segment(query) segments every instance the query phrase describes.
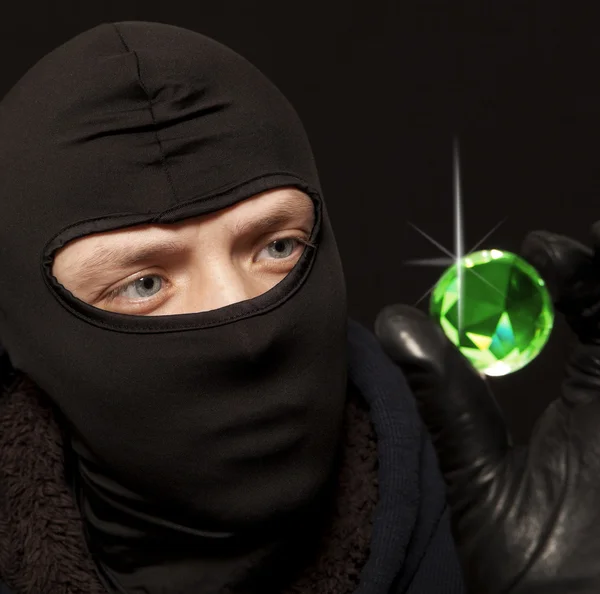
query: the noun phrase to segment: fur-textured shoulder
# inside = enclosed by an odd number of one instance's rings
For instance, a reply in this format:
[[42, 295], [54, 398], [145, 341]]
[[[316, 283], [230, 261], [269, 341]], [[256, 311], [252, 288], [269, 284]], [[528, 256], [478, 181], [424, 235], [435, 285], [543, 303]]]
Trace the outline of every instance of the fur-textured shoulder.
[[96, 575], [95, 568], [84, 541], [81, 517], [66, 482], [62, 435], [51, 404], [42, 392], [27, 378], [21, 377], [0, 398], [0, 581], [4, 581], [18, 594], [106, 594]]

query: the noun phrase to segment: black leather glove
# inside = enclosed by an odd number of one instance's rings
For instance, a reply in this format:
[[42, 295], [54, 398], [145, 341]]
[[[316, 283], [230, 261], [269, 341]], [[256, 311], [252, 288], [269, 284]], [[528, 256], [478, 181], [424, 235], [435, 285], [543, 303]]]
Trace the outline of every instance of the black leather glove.
[[408, 306], [394, 305], [381, 310], [374, 329], [387, 354], [403, 369], [418, 401], [420, 413], [430, 432], [448, 488], [448, 496], [453, 516], [453, 530], [469, 592], [475, 594], [600, 594], [600, 262], [600, 225], [594, 227], [595, 252], [568, 238], [538, 231], [527, 236], [521, 253], [545, 278], [558, 311], [564, 315], [578, 339], [568, 362], [563, 387], [537, 423], [528, 447], [512, 447], [508, 429], [486, 382], [428, 316]]

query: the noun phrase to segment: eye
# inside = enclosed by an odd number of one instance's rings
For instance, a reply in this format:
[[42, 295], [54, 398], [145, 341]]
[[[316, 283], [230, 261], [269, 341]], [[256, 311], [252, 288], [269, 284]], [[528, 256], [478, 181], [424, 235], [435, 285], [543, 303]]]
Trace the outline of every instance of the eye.
[[299, 245], [306, 245], [307, 241], [301, 238], [290, 237], [288, 238], [280, 238], [269, 243], [265, 249], [268, 253], [269, 257], [276, 259], [285, 259], [291, 256]]
[[129, 299], [146, 299], [152, 297], [161, 290], [163, 283], [162, 278], [157, 275], [150, 275], [141, 277], [130, 283], [118, 289], [116, 292], [119, 296], [123, 296]]

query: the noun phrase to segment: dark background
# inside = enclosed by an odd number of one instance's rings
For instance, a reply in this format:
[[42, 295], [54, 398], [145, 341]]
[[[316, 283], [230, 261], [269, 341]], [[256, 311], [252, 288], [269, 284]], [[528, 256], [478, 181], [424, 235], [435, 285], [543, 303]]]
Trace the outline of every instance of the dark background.
[[[526, 231], [543, 227], [586, 241], [589, 224], [599, 216], [600, 176], [598, 162], [600, 136], [599, 35], [597, 2], [519, 1], [480, 1], [324, 0], [316, 2], [192, 0], [187, 2], [115, 0], [91, 1], [12, 2], [3, 8], [0, 41], [2, 95], [38, 58], [73, 36], [104, 21], [151, 20], [187, 27], [218, 39], [251, 60], [281, 88], [301, 115], [313, 144], [330, 213], [345, 266], [351, 315], [371, 327], [379, 308], [391, 302], [414, 303], [435, 281], [442, 270], [403, 266], [407, 259], [440, 256], [440, 252], [408, 226], [410, 220], [450, 249], [453, 244], [452, 178], [452, 140], [458, 135], [461, 148], [467, 248], [505, 217], [509, 218], [483, 246], [517, 251]], [[492, 380], [493, 387], [520, 442], [525, 439], [536, 417], [558, 391], [570, 336], [560, 319], [547, 347], [531, 365], [511, 376]]]

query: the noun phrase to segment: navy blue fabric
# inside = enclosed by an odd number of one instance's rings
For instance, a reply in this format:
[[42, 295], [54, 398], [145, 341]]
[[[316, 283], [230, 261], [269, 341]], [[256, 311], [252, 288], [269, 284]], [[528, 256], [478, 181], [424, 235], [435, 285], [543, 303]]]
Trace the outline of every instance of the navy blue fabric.
[[462, 594], [466, 591], [454, 543], [451, 536], [445, 487], [431, 442], [418, 414], [415, 400], [401, 371], [387, 356], [374, 335], [358, 322], [349, 320], [348, 329], [349, 379], [357, 387], [369, 406], [371, 419], [376, 431], [378, 443], [380, 499], [375, 509], [370, 557], [361, 575], [361, 582], [354, 594]]
[[12, 590], [9, 589], [4, 583], [0, 582], [0, 594], [13, 594]]

